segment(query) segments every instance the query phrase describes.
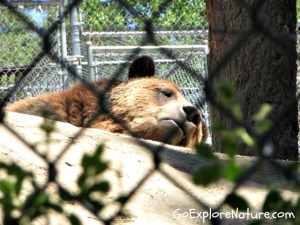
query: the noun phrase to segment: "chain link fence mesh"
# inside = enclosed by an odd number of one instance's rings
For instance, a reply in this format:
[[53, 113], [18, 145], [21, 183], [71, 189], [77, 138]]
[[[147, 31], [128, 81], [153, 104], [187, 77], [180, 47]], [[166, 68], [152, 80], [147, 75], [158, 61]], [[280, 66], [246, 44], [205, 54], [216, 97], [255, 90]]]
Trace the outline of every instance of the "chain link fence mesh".
[[[29, 65], [41, 51], [42, 41], [38, 34], [34, 31], [29, 29], [25, 21], [20, 18], [9, 10], [9, 8], [1, 5], [0, 8], [0, 41], [1, 43], [0, 50], [3, 54], [0, 60], [0, 99], [2, 99], [16, 82], [26, 73], [26, 78], [20, 83], [18, 87], [13, 90], [14, 94], [12, 94], [11, 101], [19, 100], [23, 98], [36, 96], [37, 95], [46, 92], [62, 90], [61, 65], [58, 64], [45, 55], [40, 60], [33, 68]], [[30, 3], [16, 3], [11, 4], [14, 8], [24, 15], [25, 18], [34, 23], [40, 28], [47, 29], [53, 24], [59, 13], [59, 2], [34, 4], [34, 2]], [[60, 36], [60, 31], [58, 30], [51, 34], [51, 38], [53, 42], [52, 52], [60, 56], [61, 49]]]

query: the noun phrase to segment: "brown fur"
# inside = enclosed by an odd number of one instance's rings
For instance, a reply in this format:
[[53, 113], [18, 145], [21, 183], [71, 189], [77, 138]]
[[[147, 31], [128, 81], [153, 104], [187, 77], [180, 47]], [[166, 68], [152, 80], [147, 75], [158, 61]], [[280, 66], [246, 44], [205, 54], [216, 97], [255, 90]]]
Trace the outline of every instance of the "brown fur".
[[[5, 110], [40, 116], [46, 111], [51, 118], [61, 121], [70, 123], [79, 127], [84, 126], [96, 128], [116, 133], [121, 133], [128, 134], [142, 138], [159, 141], [170, 144], [190, 147], [196, 142], [204, 141], [207, 135], [204, 123], [201, 121], [199, 112], [196, 107], [186, 100], [181, 93], [177, 85], [170, 81], [153, 77], [147, 78], [132, 79], [126, 82], [114, 82], [112, 86], [105, 92], [108, 101], [104, 101], [107, 105], [108, 113], [104, 113], [98, 106], [99, 101], [97, 96], [83, 84], [79, 84], [68, 90], [61, 92], [45, 94], [34, 98], [25, 99], [7, 106]], [[103, 91], [107, 86], [109, 80], [100, 80], [92, 84], [99, 91]], [[130, 132], [118, 122], [109, 116], [120, 119], [132, 131]], [[98, 111], [99, 115], [90, 123], [87, 123]]]

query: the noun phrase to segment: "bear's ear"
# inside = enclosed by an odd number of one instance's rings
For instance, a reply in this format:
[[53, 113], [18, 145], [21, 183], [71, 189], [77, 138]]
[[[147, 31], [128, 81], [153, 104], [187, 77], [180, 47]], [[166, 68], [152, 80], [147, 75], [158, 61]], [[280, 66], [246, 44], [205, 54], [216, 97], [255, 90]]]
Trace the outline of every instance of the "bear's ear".
[[128, 79], [146, 77], [150, 77], [155, 75], [155, 66], [154, 62], [152, 58], [148, 56], [141, 56], [137, 58], [131, 63], [131, 64], [129, 68], [128, 75]]

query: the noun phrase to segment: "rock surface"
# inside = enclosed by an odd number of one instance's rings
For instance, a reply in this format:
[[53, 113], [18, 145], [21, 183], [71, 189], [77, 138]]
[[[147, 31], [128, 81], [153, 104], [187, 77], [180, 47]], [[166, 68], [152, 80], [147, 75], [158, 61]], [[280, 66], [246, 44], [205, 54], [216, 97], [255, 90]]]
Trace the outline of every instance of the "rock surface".
[[[159, 169], [164, 172], [155, 171], [141, 186], [126, 206], [124, 211], [129, 217], [115, 219], [114, 224], [161, 224], [165, 225], [182, 224], [210, 224], [208, 219], [195, 218], [198, 214], [193, 214], [185, 218], [179, 218], [185, 212], [206, 212], [210, 209], [205, 209], [198, 204], [195, 198], [200, 200], [212, 208], [218, 205], [232, 189], [233, 184], [225, 181], [221, 181], [213, 185], [206, 187], [195, 186], [191, 181], [191, 174], [206, 163], [195, 155], [193, 151], [189, 149], [165, 145], [154, 141], [142, 140], [123, 135], [113, 134], [105, 131], [94, 129], [85, 129], [81, 136], [76, 139], [72, 138], [80, 129], [69, 124], [57, 122], [55, 131], [52, 136], [48, 156], [51, 159], [55, 160], [65, 147], [70, 144], [69, 148], [56, 163], [58, 171], [58, 182], [73, 193], [78, 191], [76, 181], [82, 170], [81, 161], [82, 155], [92, 153], [100, 143], [105, 145], [105, 159], [110, 163], [110, 169], [105, 173], [103, 178], [108, 180], [112, 187], [109, 193], [104, 197], [104, 201], [109, 202], [122, 193], [126, 193], [136, 186], [146, 174], [154, 168], [153, 153], [158, 148], [163, 147], [161, 156], [163, 160]], [[26, 169], [34, 172], [35, 178], [41, 186], [46, 180], [47, 165], [25, 145], [19, 140], [4, 126], [0, 124], [0, 153], [1, 161], [14, 162]], [[295, 195], [283, 181], [280, 173], [269, 167], [267, 162], [260, 171], [249, 178], [247, 182], [238, 189], [238, 193], [245, 197], [250, 205], [253, 212], [259, 212], [266, 195], [269, 184], [279, 184], [286, 198], [291, 198]], [[41, 143], [46, 137], [39, 127], [44, 119], [38, 117], [13, 113], [8, 113], [5, 119], [5, 123], [31, 144], [36, 144], [38, 151], [46, 152], [45, 145]], [[65, 205], [66, 211], [76, 213], [84, 224], [94, 225], [103, 223], [76, 202]], [[101, 212], [101, 217], [110, 218], [118, 208], [118, 204], [110, 204]], [[222, 224], [245, 224], [250, 222], [242, 218], [221, 219]], [[64, 217], [53, 213], [50, 218], [50, 224], [67, 224]], [[255, 158], [238, 156], [238, 160], [245, 167], [251, 165]], [[175, 185], [164, 175], [165, 173], [186, 189], [186, 193]], [[55, 184], [51, 184], [47, 190], [53, 198], [57, 198], [55, 191]], [[40, 218], [33, 224], [48, 224], [44, 218]], [[226, 163], [226, 156], [217, 153], [220, 160]], [[221, 212], [231, 212], [231, 208], [223, 207]]]

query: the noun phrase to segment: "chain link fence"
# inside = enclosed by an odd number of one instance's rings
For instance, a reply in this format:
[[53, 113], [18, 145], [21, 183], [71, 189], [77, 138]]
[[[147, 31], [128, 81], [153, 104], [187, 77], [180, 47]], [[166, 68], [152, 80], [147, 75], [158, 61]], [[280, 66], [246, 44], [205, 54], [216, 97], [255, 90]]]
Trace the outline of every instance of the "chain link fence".
[[[31, 63], [40, 52], [42, 44], [39, 35], [34, 31], [28, 29], [27, 24], [16, 15], [12, 14], [8, 7], [4, 6], [0, 6], [1, 14], [0, 18], [1, 26], [1, 33], [0, 37], [1, 45], [1, 52], [4, 52], [1, 58], [0, 65], [0, 79], [1, 83], [0, 92], [0, 99], [3, 99], [9, 90], [11, 91], [11, 101], [15, 101], [28, 97], [32, 97], [45, 92], [62, 90], [63, 83], [61, 71], [61, 65], [56, 63], [46, 55], [40, 58], [36, 65], [32, 66]], [[18, 12], [22, 12], [25, 18], [36, 24], [38, 28], [48, 29], [59, 15], [59, 2], [41, 2], [37, 4], [33, 2], [29, 3], [24, 3], [16, 1], [11, 6], [15, 8]], [[51, 34], [53, 45], [52, 51], [59, 56], [61, 55], [61, 33], [59, 29]], [[24, 77], [23, 81], [18, 84], [14, 89], [11, 89], [14, 85], [21, 77]]]
[[[0, 62], [0, 99], [2, 100], [7, 93], [16, 82], [22, 77], [26, 77], [13, 91], [11, 101], [19, 100], [26, 97], [32, 97], [45, 92], [62, 90], [62, 82], [61, 65], [57, 64], [46, 55], [42, 57], [36, 65], [32, 66], [31, 63], [40, 52], [42, 44], [41, 38], [35, 31], [28, 29], [28, 25], [20, 18], [16, 15], [12, 13], [9, 7], [0, 5], [0, 33], [0, 40], [1, 44], [0, 48], [2, 55]], [[35, 24], [40, 28], [47, 29], [52, 25], [59, 14], [59, 2], [41, 2], [38, 4], [34, 2], [21, 2], [15, 1], [12, 5], [18, 12], [22, 12], [24, 17]], [[59, 29], [51, 34], [53, 45], [52, 51], [60, 57], [61, 51], [61, 33]]]
[[[36, 185], [29, 200], [23, 205], [30, 209], [36, 206], [29, 203], [39, 201], [50, 183], [54, 183], [64, 200], [78, 202], [104, 224], [112, 224], [115, 219], [123, 214], [123, 209], [125, 205], [153, 173], [159, 173], [174, 186], [178, 187], [200, 206], [206, 209], [211, 208], [193, 193], [189, 192], [185, 187], [160, 168], [161, 159], [159, 153], [164, 150], [160, 147], [153, 151], [153, 162], [154, 168], [127, 194], [119, 198], [117, 202], [120, 206], [118, 212], [111, 218], [105, 219], [97, 214], [95, 208], [103, 206], [93, 199], [84, 199], [65, 190], [56, 179], [55, 161], [50, 161], [35, 149], [27, 140], [23, 140], [4, 120], [3, 108], [8, 101], [35, 95], [42, 92], [61, 90], [66, 86], [66, 78], [71, 84], [75, 79], [83, 81], [90, 79], [91, 71], [95, 74], [95, 79], [105, 77], [113, 72], [117, 78], [125, 80], [126, 64], [138, 55], [143, 54], [151, 55], [156, 60], [158, 73], [162, 76], [178, 83], [187, 97], [200, 107], [204, 104], [204, 97], [194, 93], [204, 88], [207, 49], [203, 48], [199, 51], [190, 48], [186, 53], [182, 51], [176, 52], [176, 46], [172, 49], [161, 48], [154, 50], [130, 49], [126, 52], [106, 52], [102, 54], [96, 51], [98, 46], [136, 46], [187, 45], [192, 46], [206, 44], [207, 25], [204, 18], [205, 5], [203, 1], [159, 1], [147, 2], [139, 4], [133, 1], [129, 3], [122, 0], [114, 1], [103, 0], [99, 1], [73, 1], [64, 6], [65, 10], [60, 9], [57, 2], [48, 5], [40, 3], [40, 9], [47, 11], [47, 23], [41, 27], [27, 15], [26, 8], [31, 6], [25, 4], [24, 8], [20, 8], [18, 3], [11, 4], [3, 0], [0, 0], [0, 25], [0, 42], [5, 44], [1, 44], [1, 52], [9, 52], [1, 58], [1, 83], [0, 96], [2, 100], [0, 105], [2, 126], [11, 132], [36, 154], [47, 163], [49, 179], [43, 187]], [[232, 189], [224, 201], [214, 208], [214, 212], [219, 211], [226, 204], [233, 206], [244, 202], [234, 192], [256, 171], [266, 162], [278, 169], [299, 188], [299, 167], [298, 163], [285, 166], [264, 156], [257, 159], [249, 167], [243, 168], [234, 181]], [[72, 19], [70, 31], [74, 35], [69, 37], [72, 47], [62, 47], [62, 33], [60, 29], [68, 16], [79, 18], [77, 22]], [[19, 216], [4, 212], [7, 224], [18, 224], [29, 210], [26, 210]], [[218, 164], [198, 171], [197, 175], [204, 173], [208, 176], [214, 176], [208, 172], [217, 172], [225, 168]], [[7, 174], [21, 174], [22, 170], [15, 166], [9, 173], [10, 165], [1, 162], [0, 167]], [[88, 47], [87, 42], [91, 42], [95, 49], [91, 65], [88, 61]], [[62, 211], [56, 204], [47, 201], [44, 209]], [[17, 25], [10, 25], [11, 20], [5, 19], [5, 13], [13, 17], [21, 23]], [[108, 32], [126, 32], [112, 38]], [[61, 153], [62, 156], [68, 151], [73, 142], [69, 143]], [[183, 11], [193, 9], [191, 13], [184, 13], [178, 9], [179, 2], [184, 4], [180, 6]], [[278, 203], [278, 198], [273, 199], [275, 193], [271, 191], [271, 203]], [[74, 224], [81, 224], [75, 217], [70, 217], [70, 222]], [[300, 199], [293, 209], [298, 216]], [[220, 220], [212, 218], [210, 224], [221, 224]], [[75, 140], [82, 134], [82, 129], [71, 141]], [[203, 152], [202, 157], [210, 157], [208, 152]], [[250, 10], [259, 11], [259, 7], [254, 7]], [[190, 23], [176, 24], [181, 20]], [[290, 208], [295, 205], [283, 202]], [[2, 188], [0, 192], [4, 195], [6, 189]], [[67, 49], [71, 56], [64, 54]], [[172, 19], [165, 24], [166, 18]], [[77, 17], [76, 8], [80, 8]], [[293, 224], [292, 220], [286, 224]], [[109, 7], [116, 8], [111, 11]], [[78, 39], [80, 33], [82, 39]], [[270, 146], [258, 146], [264, 148]]]

